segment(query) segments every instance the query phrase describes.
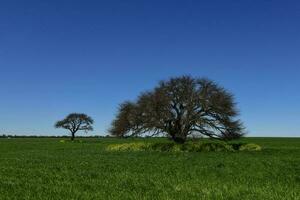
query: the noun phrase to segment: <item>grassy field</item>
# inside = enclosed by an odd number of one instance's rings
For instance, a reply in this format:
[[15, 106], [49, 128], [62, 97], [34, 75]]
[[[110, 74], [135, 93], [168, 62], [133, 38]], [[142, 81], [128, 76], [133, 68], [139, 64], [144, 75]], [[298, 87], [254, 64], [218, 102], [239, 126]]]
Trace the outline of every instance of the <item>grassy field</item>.
[[215, 199], [219, 200], [226, 199], [246, 200], [261, 199], [265, 200], [269, 199], [300, 200], [300, 138], [248, 138], [243, 140], [263, 146], [263, 152], [239, 152], [235, 153], [227, 152], [179, 153], [153, 152], [108, 152], [104, 150], [108, 144], [121, 143], [129, 140], [111, 139], [87, 139], [82, 143], [60, 143], [58, 139], [21, 139], [0, 139], [0, 199], [61, 199], [139, 199]]

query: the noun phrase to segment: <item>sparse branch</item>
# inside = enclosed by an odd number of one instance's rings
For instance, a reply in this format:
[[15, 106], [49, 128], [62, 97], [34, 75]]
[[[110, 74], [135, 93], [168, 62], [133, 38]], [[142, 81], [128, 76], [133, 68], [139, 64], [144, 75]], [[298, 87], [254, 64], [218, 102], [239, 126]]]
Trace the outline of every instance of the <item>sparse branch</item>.
[[189, 76], [184, 76], [169, 79], [168, 81], [161, 81], [155, 89], [141, 94], [136, 102], [126, 102], [120, 107], [119, 112], [116, 118], [113, 122], [110, 131], [113, 136], [138, 135], [143, 135], [145, 134], [153, 136], [160, 134], [165, 134], [169, 136], [176, 142], [184, 142], [190, 134], [195, 133], [217, 139], [235, 139], [243, 136], [243, 126], [241, 122], [235, 119], [238, 114], [232, 94], [228, 92], [222, 87], [207, 79], [203, 79], [193, 78]]

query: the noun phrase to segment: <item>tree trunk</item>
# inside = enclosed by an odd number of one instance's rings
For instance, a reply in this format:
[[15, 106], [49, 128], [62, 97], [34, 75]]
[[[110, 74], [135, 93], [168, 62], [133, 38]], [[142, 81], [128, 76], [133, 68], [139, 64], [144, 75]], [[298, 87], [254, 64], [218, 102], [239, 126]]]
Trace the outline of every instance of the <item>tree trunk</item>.
[[186, 139], [179, 137], [175, 137], [177, 136], [173, 137], [172, 138], [175, 143], [181, 144], [184, 144], [186, 140]]
[[169, 134], [172, 138], [172, 140], [176, 143], [180, 144], [184, 144], [186, 141], [187, 137], [187, 133], [186, 133], [182, 130], [180, 120], [177, 120], [175, 126], [170, 130]]
[[180, 144], [184, 144], [186, 141], [186, 136], [181, 134], [171, 134], [172, 140], [176, 143]]
[[71, 135], [71, 140], [73, 141], [75, 138], [75, 132], [72, 132]]

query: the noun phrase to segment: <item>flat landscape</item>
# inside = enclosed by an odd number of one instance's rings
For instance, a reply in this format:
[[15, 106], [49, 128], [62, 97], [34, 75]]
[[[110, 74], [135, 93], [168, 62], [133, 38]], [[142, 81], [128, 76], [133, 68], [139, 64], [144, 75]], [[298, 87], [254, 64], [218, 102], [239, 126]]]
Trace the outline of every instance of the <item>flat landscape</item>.
[[[111, 152], [105, 150], [108, 144], [120, 144], [126, 142], [139, 141], [144, 139], [113, 139], [109, 138], [97, 139], [79, 139], [83, 142], [63, 142], [61, 138], [17, 138], [7, 139], [1, 138], [0, 143], [0, 199], [123, 199], [238, 199], [295, 199], [300, 199], [300, 138], [246, 138], [241, 140], [261, 145], [264, 149], [259, 152], [210, 152], [188, 153], [148, 152]], [[162, 141], [167, 139], [146, 139], [144, 140]]]

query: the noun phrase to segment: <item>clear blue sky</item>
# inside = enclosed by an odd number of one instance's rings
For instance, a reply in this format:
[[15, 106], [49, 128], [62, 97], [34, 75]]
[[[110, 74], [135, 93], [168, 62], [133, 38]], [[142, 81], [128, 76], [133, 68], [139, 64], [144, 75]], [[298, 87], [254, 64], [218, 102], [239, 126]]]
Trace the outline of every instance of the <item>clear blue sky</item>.
[[152, 88], [161, 79], [184, 74], [210, 78], [221, 84], [235, 94], [241, 114], [250, 136], [300, 136], [300, 2], [285, 0], [280, 1], [262, 0], [229, 1], [156, 0], [143, 0], [69, 1], [61, 0], [27, 1], [1, 0], [0, 8], [0, 133], [53, 135], [67, 133], [63, 130], [54, 130], [53, 123], [71, 112], [83, 112], [92, 116], [96, 121], [94, 134], [105, 134], [116, 112], [118, 104], [125, 100], [132, 100], [142, 91]]

